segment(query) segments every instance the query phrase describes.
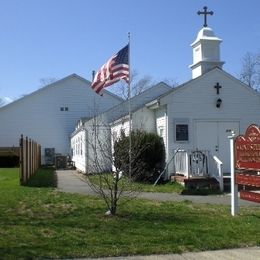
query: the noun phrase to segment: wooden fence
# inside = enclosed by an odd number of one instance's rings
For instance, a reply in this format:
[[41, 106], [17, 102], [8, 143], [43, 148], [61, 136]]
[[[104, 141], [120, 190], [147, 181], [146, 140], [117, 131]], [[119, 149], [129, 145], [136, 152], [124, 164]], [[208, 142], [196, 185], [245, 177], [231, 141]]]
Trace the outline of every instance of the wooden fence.
[[41, 164], [41, 146], [36, 142], [32, 140], [27, 137], [24, 138], [22, 134], [21, 136], [20, 141], [20, 184], [26, 184], [26, 183], [32, 174], [33, 175], [40, 166]]

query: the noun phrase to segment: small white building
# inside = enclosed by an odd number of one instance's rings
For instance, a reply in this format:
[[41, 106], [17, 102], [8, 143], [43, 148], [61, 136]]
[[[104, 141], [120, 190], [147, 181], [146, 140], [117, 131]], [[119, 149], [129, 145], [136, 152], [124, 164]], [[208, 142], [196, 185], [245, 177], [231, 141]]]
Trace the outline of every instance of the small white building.
[[121, 98], [105, 90], [103, 97], [96, 94], [91, 88], [91, 83], [85, 79], [75, 74], [71, 75], [46, 86], [7, 105], [0, 108], [0, 147], [6, 147], [19, 146], [19, 139], [22, 134], [38, 142], [42, 148], [42, 163], [44, 163], [45, 156], [45, 148], [54, 148], [56, 153], [66, 155], [70, 155], [70, 135], [73, 131], [76, 123], [80, 117], [93, 117], [96, 113], [100, 113], [122, 102]]
[[[112, 164], [111, 160], [112, 156], [107, 156], [112, 153], [111, 146], [111, 139], [115, 131], [111, 132], [111, 123], [122, 118], [128, 118], [129, 110], [129, 101], [125, 101], [103, 113], [99, 114], [95, 117], [90, 119], [82, 118], [78, 121], [74, 131], [71, 136], [72, 158], [77, 169], [85, 173], [100, 172], [108, 170], [111, 170]], [[172, 90], [173, 89], [164, 83], [159, 83], [140, 94], [132, 98], [130, 102], [131, 112], [142, 110], [144, 112], [139, 116], [140, 124], [142, 121], [142, 129], [145, 130], [154, 132], [156, 130], [154, 122], [151, 119], [150, 112], [153, 116], [153, 112], [143, 107], [152, 100]], [[97, 162], [97, 158], [101, 159]], [[145, 112], [148, 113], [146, 116]]]

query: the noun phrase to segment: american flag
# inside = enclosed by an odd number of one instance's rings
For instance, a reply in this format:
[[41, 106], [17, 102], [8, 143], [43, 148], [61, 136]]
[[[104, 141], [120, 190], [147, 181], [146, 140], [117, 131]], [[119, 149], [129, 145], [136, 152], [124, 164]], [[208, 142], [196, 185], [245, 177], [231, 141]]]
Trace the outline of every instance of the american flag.
[[116, 54], [111, 57], [99, 70], [96, 74], [93, 81], [91, 86], [93, 90], [97, 93], [101, 92], [103, 88], [107, 87], [117, 82], [121, 79], [124, 79], [128, 84], [129, 82], [129, 58], [128, 60], [129, 52], [129, 45], [127, 45]]

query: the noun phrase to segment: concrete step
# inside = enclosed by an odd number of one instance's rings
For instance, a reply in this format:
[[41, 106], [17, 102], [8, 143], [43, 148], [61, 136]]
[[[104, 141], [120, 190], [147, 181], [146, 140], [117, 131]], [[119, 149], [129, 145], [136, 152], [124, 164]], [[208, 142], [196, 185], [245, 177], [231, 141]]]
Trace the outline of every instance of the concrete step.
[[216, 179], [211, 177], [192, 177], [188, 178], [184, 176], [183, 176], [175, 175], [177, 176], [172, 176], [171, 180], [174, 181], [175, 181], [181, 184], [186, 188], [190, 189], [207, 188], [217, 190], [219, 189], [219, 185]]

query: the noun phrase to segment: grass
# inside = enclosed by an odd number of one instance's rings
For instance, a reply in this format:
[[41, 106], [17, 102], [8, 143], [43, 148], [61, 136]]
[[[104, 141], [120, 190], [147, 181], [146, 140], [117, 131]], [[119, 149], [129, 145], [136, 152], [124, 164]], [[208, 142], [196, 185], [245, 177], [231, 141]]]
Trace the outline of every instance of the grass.
[[160, 183], [155, 186], [152, 184], [148, 184], [140, 183], [141, 190], [145, 192], [157, 192], [170, 193], [175, 192], [179, 193], [183, 190], [183, 186], [181, 184], [174, 182], [167, 182], [163, 183]]
[[[202, 187], [197, 189], [187, 188], [186, 188], [182, 185], [180, 183], [167, 181], [169, 182], [159, 183], [155, 186], [152, 184], [136, 182], [132, 183], [131, 186], [132, 189], [137, 191], [146, 192], [176, 193], [184, 195], [212, 195], [221, 194], [223, 193], [218, 190], [214, 189], [211, 189], [207, 187]], [[89, 178], [91, 183], [98, 185], [99, 185], [99, 180], [100, 178], [98, 174], [96, 175], [88, 175], [83, 177], [88, 178]], [[112, 175], [106, 174], [104, 177], [108, 179], [111, 184], [112, 180]], [[104, 183], [103, 181], [104, 188], [107, 186], [105, 181]], [[124, 181], [123, 179], [122, 182]], [[120, 186], [120, 181], [119, 184]]]
[[225, 206], [192, 204], [191, 202], [157, 202], [142, 200], [135, 200], [127, 204], [122, 204], [116, 217], [104, 217], [105, 207], [103, 201], [96, 197], [91, 197], [74, 194], [67, 194], [59, 192], [53, 188], [38, 188], [19, 186], [18, 169], [0, 169], [0, 259], [68, 258], [112, 256], [161, 253], [160, 254], [219, 249], [260, 245], [260, 208], [242, 208], [239, 216], [231, 217], [230, 208]]
[[35, 174], [31, 176], [31, 177], [27, 183], [26, 185], [32, 187], [56, 187], [57, 182], [56, 177], [56, 176], [54, 173], [54, 168], [52, 167], [44, 167], [46, 168], [41, 168], [37, 170]]
[[224, 193], [217, 189], [212, 189], [208, 187], [201, 187], [199, 188], [194, 189], [188, 188], [183, 188], [181, 192], [182, 195], [219, 195]]
[[[171, 182], [159, 183], [155, 186], [152, 184], [136, 182], [131, 184], [131, 188], [133, 188], [133, 190], [136, 190], [144, 192], [156, 192], [171, 193], [173, 192], [180, 193], [183, 191], [184, 187], [180, 184], [175, 182]], [[89, 176], [84, 176], [85, 178], [89, 178], [91, 182], [92, 183], [98, 185], [99, 185], [99, 175], [87, 175]], [[112, 181], [112, 174], [110, 179], [109, 177], [108, 179], [111, 183]], [[105, 179], [108, 176], [111, 176], [106, 174], [106, 175]], [[106, 185], [104, 181], [103, 185]], [[122, 182], [124, 181], [122, 178]], [[120, 186], [120, 182], [121, 182], [120, 180], [119, 184]]]

